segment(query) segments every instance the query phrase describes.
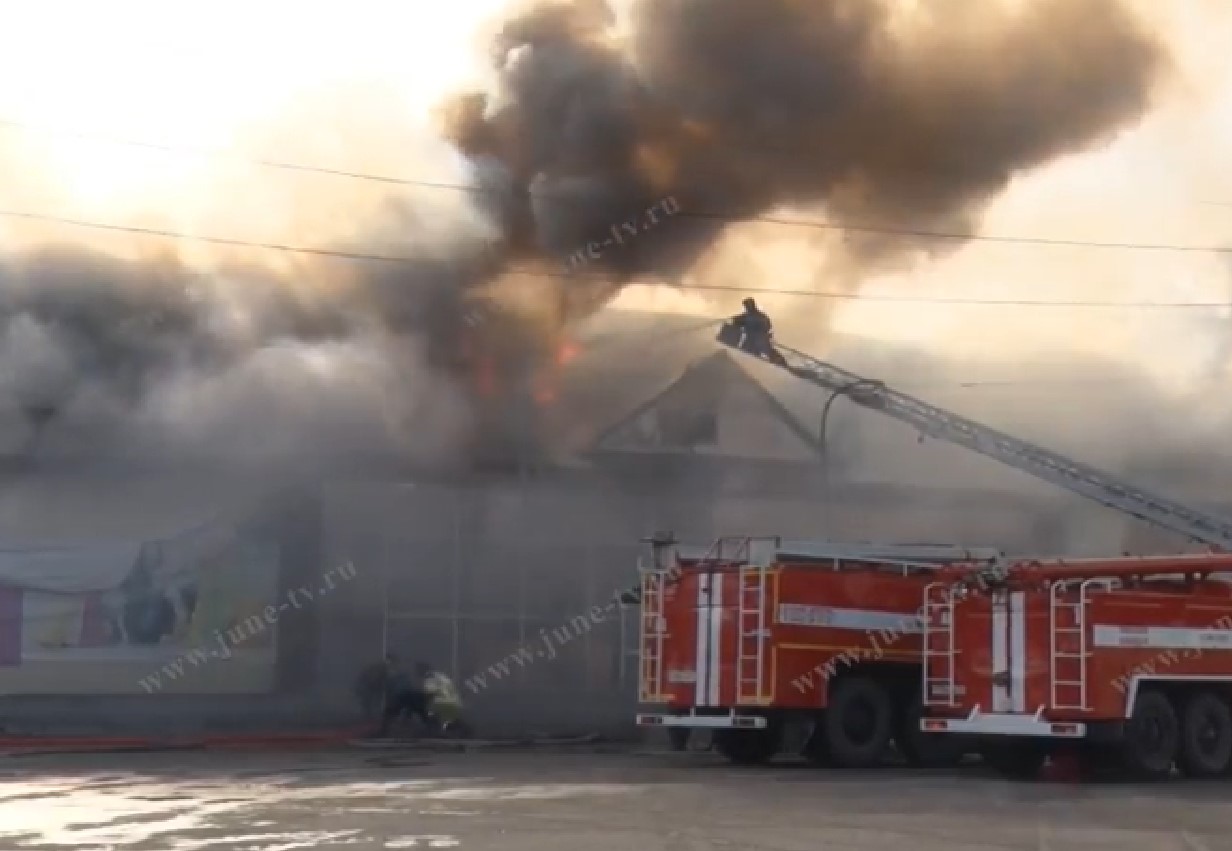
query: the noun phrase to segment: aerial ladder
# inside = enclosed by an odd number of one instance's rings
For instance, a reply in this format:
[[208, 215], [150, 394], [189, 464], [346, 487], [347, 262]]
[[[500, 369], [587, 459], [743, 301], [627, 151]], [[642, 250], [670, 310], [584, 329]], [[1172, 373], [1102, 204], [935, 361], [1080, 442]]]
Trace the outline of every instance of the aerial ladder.
[[1126, 514], [1220, 550], [1232, 552], [1232, 522], [1202, 512], [1153, 493], [1096, 468], [1071, 459], [887, 387], [883, 382], [866, 378], [781, 344], [765, 342], [756, 354], [745, 345], [743, 329], [728, 322], [720, 328], [716, 341], [751, 356], [759, 356], [798, 377], [826, 390], [845, 396], [856, 404], [908, 424], [925, 436], [955, 444]]

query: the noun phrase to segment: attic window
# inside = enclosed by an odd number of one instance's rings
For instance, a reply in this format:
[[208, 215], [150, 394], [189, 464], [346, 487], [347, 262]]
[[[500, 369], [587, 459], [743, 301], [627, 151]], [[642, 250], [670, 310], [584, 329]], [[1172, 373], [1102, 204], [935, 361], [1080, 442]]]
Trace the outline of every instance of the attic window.
[[713, 410], [690, 410], [680, 408], [673, 410], [664, 410], [660, 412], [660, 436], [662, 445], [686, 447], [701, 446], [714, 446], [718, 441], [718, 418]]

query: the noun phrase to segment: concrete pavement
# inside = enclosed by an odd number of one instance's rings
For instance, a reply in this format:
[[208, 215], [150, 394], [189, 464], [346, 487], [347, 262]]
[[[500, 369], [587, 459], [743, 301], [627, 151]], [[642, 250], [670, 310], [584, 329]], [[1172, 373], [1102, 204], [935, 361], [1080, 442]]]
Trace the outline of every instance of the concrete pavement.
[[0, 761], [0, 849], [70, 849], [86, 851], [287, 851], [302, 849], [456, 848], [465, 851], [694, 851], [756, 849], [767, 851], [993, 851], [997, 849], [1057, 851], [1219, 851], [1232, 848], [1232, 784], [1182, 782], [1145, 786], [1121, 785], [1016, 784], [990, 778], [976, 769], [954, 773], [919, 773], [896, 769], [865, 772], [826, 771], [788, 764], [759, 769], [736, 768], [704, 753], [430, 753], [343, 750], [295, 754], [186, 752], [8, 758]]

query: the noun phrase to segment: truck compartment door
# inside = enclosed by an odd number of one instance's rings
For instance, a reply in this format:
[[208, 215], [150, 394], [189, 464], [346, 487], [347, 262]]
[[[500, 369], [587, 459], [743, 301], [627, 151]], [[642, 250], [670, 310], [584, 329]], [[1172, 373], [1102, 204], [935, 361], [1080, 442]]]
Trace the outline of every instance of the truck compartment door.
[[1025, 594], [1020, 591], [997, 591], [993, 593], [990, 643], [992, 650], [992, 711], [997, 713], [1026, 712], [1026, 654], [1027, 650], [1026, 633], [1026, 613]]
[[698, 575], [696, 614], [696, 644], [694, 704], [700, 707], [720, 707], [723, 587], [724, 574], [717, 572], [708, 572]]

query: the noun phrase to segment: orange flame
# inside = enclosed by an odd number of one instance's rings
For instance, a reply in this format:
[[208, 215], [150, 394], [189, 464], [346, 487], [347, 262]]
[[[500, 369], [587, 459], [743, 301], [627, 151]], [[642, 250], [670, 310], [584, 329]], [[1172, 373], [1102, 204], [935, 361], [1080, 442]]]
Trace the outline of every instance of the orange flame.
[[580, 353], [580, 348], [575, 342], [568, 340], [564, 340], [559, 346], [556, 353], [556, 363], [558, 367], [563, 367], [575, 360]]
[[497, 382], [494, 364], [489, 358], [482, 358], [477, 365], [475, 377], [475, 390], [481, 397], [488, 398], [496, 394]]
[[561, 372], [580, 355], [581, 350], [578, 344], [574, 341], [566, 339], [561, 341], [556, 348], [553, 360], [541, 370], [536, 377], [532, 394], [537, 404], [544, 406], [555, 404], [559, 399], [559, 386]]

